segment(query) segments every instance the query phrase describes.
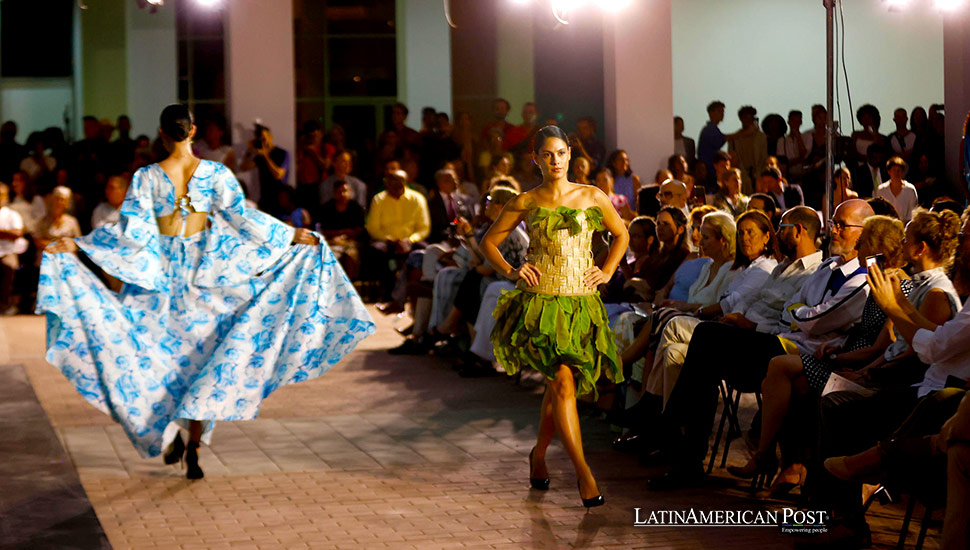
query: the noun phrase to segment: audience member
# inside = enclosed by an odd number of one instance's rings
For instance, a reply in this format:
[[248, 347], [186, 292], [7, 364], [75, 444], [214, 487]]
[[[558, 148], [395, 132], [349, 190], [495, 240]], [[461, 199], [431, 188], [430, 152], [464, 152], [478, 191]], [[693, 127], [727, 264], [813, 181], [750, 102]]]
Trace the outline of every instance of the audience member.
[[236, 162], [234, 150], [226, 139], [226, 122], [221, 115], [213, 114], [208, 117], [203, 124], [203, 130], [202, 139], [193, 142], [194, 153], [200, 158], [221, 163], [234, 172], [236, 168]]
[[903, 178], [907, 170], [907, 164], [901, 157], [893, 156], [886, 164], [889, 180], [879, 185], [873, 196], [885, 199], [893, 205], [901, 220], [906, 223], [911, 219], [913, 210], [920, 206], [916, 188]]
[[757, 210], [763, 212], [772, 221], [773, 225], [776, 225], [778, 212], [777, 206], [774, 199], [771, 195], [763, 193], [756, 193], [748, 199], [748, 209]]
[[0, 313], [7, 315], [17, 313], [17, 308], [13, 301], [15, 275], [20, 266], [19, 255], [25, 253], [28, 248], [28, 243], [24, 236], [24, 227], [22, 219], [19, 214], [8, 206], [9, 200], [9, 187], [5, 184], [0, 183]]
[[623, 150], [615, 150], [609, 156], [605, 166], [612, 170], [614, 182], [614, 192], [625, 197], [630, 205], [637, 205], [637, 195], [641, 186], [640, 177], [633, 172], [628, 154]]
[[290, 226], [298, 228], [311, 228], [313, 223], [311, 217], [310, 212], [306, 209], [299, 206], [295, 198], [295, 190], [287, 185], [279, 188], [275, 203], [277, 208], [270, 213]]
[[71, 208], [73, 195], [70, 189], [59, 185], [51, 193], [50, 209], [47, 216], [40, 222], [34, 237], [38, 252], [35, 265], [40, 265], [41, 253], [46, 246], [57, 239], [65, 237], [72, 238], [82, 236], [81, 229], [77, 219], [68, 213]]
[[784, 150], [778, 151], [778, 143], [783, 140], [788, 131], [788, 128], [784, 118], [780, 115], [776, 113], [771, 113], [761, 123], [761, 131], [765, 134], [767, 141], [767, 154], [770, 156], [784, 156]]
[[511, 109], [510, 103], [506, 100], [502, 98], [496, 98], [493, 103], [492, 120], [484, 125], [481, 132], [481, 137], [482, 141], [488, 141], [490, 133], [494, 130], [498, 130], [502, 138], [503, 149], [507, 151], [511, 147], [507, 142], [508, 133], [515, 127], [506, 120]]
[[[606, 152], [605, 145], [599, 139], [596, 134], [597, 130], [597, 125], [595, 119], [590, 116], [583, 116], [576, 123], [578, 143], [587, 156], [592, 160], [593, 169], [602, 166], [606, 157]], [[570, 144], [572, 145], [574, 141], [570, 135]], [[612, 163], [607, 162], [607, 167], [612, 167]]]
[[696, 149], [694, 139], [684, 136], [684, 122], [683, 118], [679, 116], [674, 116], [674, 153], [685, 158], [689, 166], [693, 165], [696, 161]]
[[49, 147], [45, 144], [43, 132], [32, 132], [28, 138], [26, 148], [28, 155], [20, 162], [19, 169], [27, 174], [28, 179], [31, 184], [37, 184], [40, 179], [46, 177], [50, 177], [57, 167], [57, 163], [56, 159], [45, 151]]
[[761, 172], [758, 182], [757, 192], [772, 196], [778, 208], [783, 211], [798, 206], [803, 206], [805, 203], [804, 196], [801, 187], [796, 184], [786, 184], [783, 179], [781, 172], [776, 168], [767, 168]]
[[397, 269], [403, 266], [404, 261], [416, 243], [423, 241], [430, 233], [431, 227], [427, 201], [421, 194], [407, 187], [408, 175], [402, 170], [397, 170], [389, 173], [384, 179], [386, 190], [379, 193], [372, 199], [366, 222], [365, 227], [372, 240], [371, 247], [374, 278], [383, 283], [383, 289], [386, 298], [390, 298]]
[[10, 181], [9, 179], [14, 172], [19, 170], [22, 159], [27, 155], [27, 149], [16, 141], [16, 137], [18, 130], [17, 124], [13, 121], [9, 120], [0, 125], [0, 181]]
[[247, 149], [239, 168], [242, 173], [255, 168], [257, 175], [257, 180], [252, 187], [247, 190], [263, 211], [275, 211], [277, 204], [278, 194], [281, 187], [286, 184], [289, 167], [289, 153], [280, 147], [275, 146], [272, 133], [268, 127], [257, 124], [255, 128], [255, 136], [253, 140], [249, 141]]
[[456, 173], [449, 169], [440, 169], [435, 174], [436, 189], [427, 203], [430, 216], [431, 230], [426, 242], [433, 243], [438, 243], [449, 237], [449, 230], [459, 218], [474, 219], [474, 204], [470, 197], [460, 192], [457, 187], [458, 182]]
[[47, 215], [47, 206], [44, 200], [30, 183], [26, 173], [20, 171], [13, 174], [11, 182], [11, 189], [13, 197], [9, 207], [20, 214], [27, 234], [34, 234], [39, 224]]
[[738, 112], [738, 117], [742, 125], [739, 131], [726, 137], [729, 143], [729, 149], [742, 173], [742, 193], [750, 194], [755, 191], [755, 181], [768, 155], [767, 150], [767, 138], [758, 126], [756, 108], [749, 106], [744, 106]]
[[608, 195], [615, 210], [619, 213], [622, 218], [628, 222], [633, 220], [636, 216], [626, 196], [615, 193], [615, 183], [611, 170], [603, 168], [596, 173], [594, 184], [601, 190]]
[[115, 223], [120, 221], [120, 211], [128, 189], [129, 183], [127, 177], [120, 175], [115, 175], [108, 178], [104, 194], [106, 199], [94, 209], [91, 220], [91, 227], [96, 229], [110, 223]]
[[684, 214], [685, 218], [689, 218], [690, 210], [687, 204], [687, 190], [685, 185], [681, 182], [674, 180], [666, 180], [660, 187], [659, 193], [660, 201], [662, 207], [670, 207], [678, 209]]
[[788, 124], [789, 130], [788, 134], [778, 139], [776, 145], [775, 156], [783, 156], [787, 158], [791, 167], [790, 180], [796, 183], [800, 181], [803, 170], [802, 163], [808, 156], [808, 145], [806, 141], [807, 134], [802, 134], [801, 130], [803, 115], [801, 111], [797, 110], [791, 110], [788, 115]]
[[333, 155], [333, 173], [319, 185], [319, 196], [317, 204], [322, 205], [333, 199], [334, 185], [336, 181], [345, 181], [351, 193], [351, 198], [366, 210], [368, 198], [368, 189], [365, 183], [351, 174], [353, 167], [352, 154], [348, 151], [339, 151]]
[[852, 188], [852, 179], [850, 170], [843, 166], [836, 168], [833, 177], [833, 204], [836, 206], [847, 200], [859, 198], [859, 195]]
[[861, 167], [868, 155], [868, 148], [872, 145], [876, 144], [886, 148], [885, 137], [880, 134], [878, 130], [881, 123], [881, 116], [877, 108], [870, 104], [865, 104], [858, 109], [856, 113], [856, 119], [863, 128], [855, 132], [851, 135], [854, 145], [853, 155], [859, 159], [858, 163]]
[[364, 231], [365, 219], [365, 210], [356, 201], [352, 200], [350, 188], [346, 181], [338, 180], [333, 183], [332, 199], [322, 205], [316, 218], [319, 222], [320, 228], [330, 247], [340, 262], [347, 275], [352, 281], [358, 279], [360, 259], [359, 248]]
[[513, 126], [506, 131], [505, 136], [505, 144], [508, 149], [515, 152], [516, 156], [527, 152], [532, 139], [539, 128], [538, 123], [538, 112], [535, 103], [526, 101], [521, 110], [522, 124], [518, 126]]
[[709, 121], [702, 130], [698, 139], [697, 152], [697, 159], [706, 166], [707, 178], [701, 183], [712, 189], [716, 188], [717, 180], [717, 175], [714, 168], [715, 154], [722, 149], [726, 142], [726, 137], [717, 126], [724, 120], [725, 104], [719, 101], [714, 101], [707, 106]]
[[730, 214], [732, 217], [736, 218], [748, 208], [748, 204], [749, 198], [740, 192], [741, 180], [741, 171], [736, 168], [732, 168], [723, 173], [722, 179], [719, 183], [719, 191], [715, 194], [713, 203], [715, 207]]
[[590, 161], [587, 157], [581, 156], [573, 157], [571, 169], [571, 179], [576, 183], [584, 185], [592, 185], [595, 183], [590, 178], [590, 174], [592, 169]]
[[888, 136], [889, 145], [894, 153], [908, 163], [912, 161], [912, 156], [916, 143], [916, 134], [908, 129], [907, 125], [909, 117], [906, 110], [902, 108], [897, 108], [894, 112], [893, 120], [896, 128], [895, 131]]

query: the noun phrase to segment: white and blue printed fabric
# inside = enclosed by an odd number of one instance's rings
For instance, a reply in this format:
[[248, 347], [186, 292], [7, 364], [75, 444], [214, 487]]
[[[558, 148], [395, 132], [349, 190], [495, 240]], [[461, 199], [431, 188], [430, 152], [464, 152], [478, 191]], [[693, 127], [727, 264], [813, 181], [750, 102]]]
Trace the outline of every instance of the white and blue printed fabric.
[[[187, 419], [206, 420], [204, 442], [209, 440], [214, 420], [250, 420], [256, 417], [262, 400], [279, 387], [321, 376], [375, 330], [374, 322], [322, 237], [318, 246], [292, 244], [294, 229], [263, 213], [245, 206], [243, 191], [232, 173], [220, 164], [203, 160], [188, 184], [187, 196], [176, 201], [173, 185], [158, 164], [141, 169], [135, 174], [121, 210], [121, 219], [75, 240], [82, 251], [108, 274], [125, 282], [119, 294], [111, 291], [73, 254], [43, 254], [36, 311], [47, 313], [47, 360], [61, 370], [84, 398], [120, 423], [142, 456], [160, 455], [166, 437]], [[209, 229], [187, 237], [161, 235], [156, 220], [176, 210], [208, 213]]]

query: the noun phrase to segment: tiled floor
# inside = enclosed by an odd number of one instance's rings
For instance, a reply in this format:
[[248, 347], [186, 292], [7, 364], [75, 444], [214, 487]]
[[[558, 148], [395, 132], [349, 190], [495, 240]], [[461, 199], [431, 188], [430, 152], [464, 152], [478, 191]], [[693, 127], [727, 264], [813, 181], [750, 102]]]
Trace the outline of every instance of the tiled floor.
[[[0, 363], [22, 363], [38, 396], [74, 462], [89, 497], [113, 547], [119, 549], [186, 548], [341, 548], [790, 548], [793, 541], [774, 529], [634, 529], [634, 510], [706, 509], [755, 510], [786, 505], [752, 498], [736, 481], [718, 476], [718, 488], [653, 494], [644, 489], [646, 476], [654, 472], [638, 467], [635, 460], [608, 449], [613, 433], [600, 421], [583, 418], [586, 452], [608, 504], [588, 514], [581, 508], [570, 464], [558, 442], [549, 450], [552, 490], [542, 494], [527, 490], [527, 456], [534, 440], [541, 386], [535, 382], [516, 385], [505, 377], [469, 380], [458, 377], [441, 359], [388, 356], [384, 350], [400, 342], [390, 319], [378, 316], [379, 332], [322, 378], [280, 389], [264, 403], [259, 420], [218, 424], [211, 445], [200, 452], [206, 479], [187, 482], [178, 468], [139, 458], [116, 424], [82, 400], [58, 372], [43, 361], [43, 319], [39, 317], [0, 318]], [[877, 507], [869, 513], [879, 545], [894, 545], [900, 507]], [[743, 461], [742, 445], [734, 444], [730, 462]], [[933, 530], [925, 548], [939, 546]]]

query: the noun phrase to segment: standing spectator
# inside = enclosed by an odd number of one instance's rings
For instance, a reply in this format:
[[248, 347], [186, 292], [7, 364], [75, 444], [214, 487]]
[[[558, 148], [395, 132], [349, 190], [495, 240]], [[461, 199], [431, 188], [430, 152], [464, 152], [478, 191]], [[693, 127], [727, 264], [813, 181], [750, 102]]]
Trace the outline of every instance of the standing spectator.
[[770, 156], [784, 156], [783, 151], [779, 152], [778, 147], [779, 142], [783, 140], [788, 131], [787, 125], [784, 119], [779, 114], [773, 113], [768, 115], [761, 123], [761, 128], [767, 139], [767, 154]]
[[193, 142], [194, 153], [200, 158], [221, 163], [234, 172], [236, 171], [236, 163], [235, 154], [232, 147], [225, 139], [226, 134], [225, 119], [219, 115], [213, 115], [203, 123], [203, 139]]
[[917, 137], [915, 133], [907, 129], [908, 115], [906, 110], [902, 108], [896, 108], [893, 119], [897, 129], [889, 135], [889, 143], [894, 153], [908, 163], [912, 162], [912, 157], [916, 142]]
[[5, 184], [0, 183], [0, 311], [4, 315], [17, 313], [17, 308], [12, 302], [14, 290], [14, 279], [19, 266], [19, 255], [27, 251], [28, 243], [24, 236], [24, 229], [23, 220], [17, 212], [8, 207], [9, 197], [9, 187]]
[[359, 247], [365, 224], [365, 211], [356, 201], [352, 200], [350, 187], [345, 180], [338, 180], [333, 183], [333, 199], [322, 205], [316, 219], [320, 220], [320, 228], [331, 249], [337, 257], [350, 280], [357, 280], [359, 273]]
[[852, 134], [851, 138], [854, 144], [854, 149], [852, 152], [857, 159], [857, 163], [861, 165], [865, 162], [869, 145], [877, 144], [885, 147], [885, 137], [880, 134], [878, 130], [881, 123], [881, 116], [877, 108], [870, 104], [865, 104], [856, 111], [856, 119], [862, 126], [862, 130], [857, 131]]
[[861, 197], [870, 197], [882, 182], [888, 180], [888, 174], [886, 170], [887, 153], [884, 145], [873, 143], [867, 150], [865, 162], [857, 168], [853, 176], [854, 187]]
[[528, 102], [523, 105], [521, 116], [522, 116], [522, 124], [518, 126], [513, 126], [506, 132], [505, 139], [505, 144], [508, 149], [519, 155], [527, 153], [532, 139], [538, 130], [538, 113], [535, 103]]
[[98, 205], [94, 210], [91, 220], [91, 225], [92, 229], [97, 229], [109, 223], [114, 223], [120, 221], [120, 210], [125, 198], [128, 189], [129, 183], [128, 179], [124, 176], [120, 175], [114, 175], [109, 178], [106, 184], [105, 195], [106, 200]]
[[409, 112], [407, 106], [402, 103], [397, 103], [392, 106], [391, 113], [391, 127], [389, 130], [396, 134], [400, 148], [409, 147], [414, 147], [420, 149], [421, 143], [421, 135], [413, 129], [405, 125]]
[[681, 116], [674, 116], [674, 153], [681, 156], [687, 160], [688, 166], [693, 165], [696, 160], [696, 150], [695, 141], [688, 137], [684, 136], [684, 122]]
[[730, 150], [737, 162], [737, 168], [741, 168], [742, 176], [742, 193], [749, 194], [754, 192], [755, 181], [767, 158], [767, 136], [758, 128], [757, 111], [753, 106], [743, 106], [738, 112], [738, 117], [743, 127], [739, 131], [727, 137], [730, 145]]
[[347, 151], [340, 151], [334, 155], [333, 166], [333, 174], [324, 180], [319, 186], [319, 197], [313, 205], [305, 205], [315, 208], [330, 201], [333, 197], [335, 181], [345, 181], [350, 188], [351, 198], [361, 206], [366, 209], [368, 197], [368, 191], [367, 186], [364, 182], [350, 174], [353, 168], [351, 153]]
[[[514, 157], [504, 149], [504, 138], [500, 129], [494, 128], [487, 134], [487, 149], [482, 151], [479, 156], [478, 165], [482, 180], [487, 181], [495, 177], [509, 175], [514, 164]], [[482, 190], [487, 193], [487, 188]]]
[[786, 156], [789, 162], [790, 170], [789, 179], [795, 183], [799, 183], [803, 172], [802, 164], [808, 155], [808, 145], [805, 138], [800, 129], [803, 122], [803, 115], [801, 111], [797, 110], [791, 110], [788, 115], [788, 122], [789, 130], [788, 134], [783, 137], [779, 138], [776, 144], [775, 156]]
[[506, 120], [511, 108], [510, 103], [506, 100], [502, 98], [496, 98], [493, 103], [493, 120], [487, 123], [483, 128], [481, 134], [482, 141], [485, 141], [493, 129], [498, 129], [501, 133], [503, 140], [504, 149], [508, 150], [510, 146], [506, 143], [508, 133], [514, 126]]
[[768, 194], [774, 199], [778, 209], [783, 212], [797, 206], [801, 206], [805, 205], [803, 192], [800, 186], [796, 184], [789, 184], [785, 183], [781, 173], [777, 168], [770, 167], [763, 170], [758, 179], [757, 192]]
[[707, 167], [707, 177], [703, 184], [713, 190], [717, 183], [717, 177], [714, 167], [715, 153], [722, 149], [727, 139], [717, 126], [723, 121], [725, 105], [720, 101], [714, 101], [708, 105], [707, 109], [709, 120], [700, 133], [697, 149], [697, 159]]
[[117, 118], [116, 124], [116, 128], [118, 132], [118, 137], [115, 141], [111, 142], [111, 160], [112, 168], [117, 171], [127, 171], [131, 169], [135, 154], [135, 141], [130, 137], [131, 127], [131, 123], [128, 115], [122, 115]]
[[432, 131], [423, 135], [423, 143], [421, 153], [421, 160], [419, 168], [419, 180], [423, 184], [429, 186], [433, 184], [435, 172], [443, 167], [445, 163], [461, 156], [461, 150], [451, 137], [452, 127], [447, 113], [441, 112], [434, 115]]
[[848, 168], [843, 166], [836, 168], [833, 178], [833, 205], [836, 206], [847, 200], [859, 198], [858, 194], [852, 188], [852, 182], [851, 173]]
[[109, 143], [103, 136], [101, 123], [94, 116], [84, 116], [83, 123], [84, 139], [73, 144], [72, 149], [71, 179], [73, 188], [76, 194], [80, 195], [83, 204], [78, 206], [83, 219], [87, 220], [94, 207], [102, 197], [105, 180], [104, 175], [109, 157]]
[[255, 138], [250, 141], [245, 155], [240, 165], [240, 171], [244, 172], [255, 168], [257, 172], [257, 183], [249, 191], [251, 195], [255, 195], [255, 200], [263, 211], [276, 211], [279, 190], [286, 183], [289, 166], [289, 154], [286, 150], [275, 146], [270, 129], [260, 124], [255, 124]]
[[590, 116], [583, 116], [577, 122], [577, 127], [578, 141], [589, 158], [591, 158], [593, 163], [593, 169], [601, 166], [606, 156], [606, 152], [605, 145], [597, 138], [596, 134], [597, 128], [595, 119]]
[[890, 180], [879, 185], [874, 195], [875, 197], [884, 199], [891, 203], [904, 224], [912, 219], [913, 212], [919, 205], [918, 194], [915, 186], [903, 179], [907, 169], [907, 164], [901, 157], [895, 156], [890, 158], [886, 165]]
[[619, 149], [612, 152], [607, 159], [606, 167], [612, 170], [614, 179], [614, 192], [626, 197], [628, 202], [631, 206], [637, 204], [637, 196], [641, 186], [641, 182], [639, 176], [632, 171], [630, 160], [628, 154], [623, 149]]
[[465, 111], [461, 111], [456, 115], [455, 124], [452, 133], [452, 138], [461, 150], [459, 155], [467, 172], [459, 175], [466, 179], [475, 181], [475, 174], [471, 173], [475, 165], [474, 151], [476, 146], [471, 115]]
[[48, 148], [44, 140], [44, 134], [41, 132], [32, 132], [28, 138], [26, 148], [28, 155], [21, 161], [19, 166], [20, 170], [26, 173], [31, 184], [36, 184], [41, 178], [45, 178], [53, 173], [57, 167], [57, 163], [56, 159], [49, 155], [46, 150]]
[[0, 128], [0, 181], [9, 181], [10, 176], [19, 169], [21, 161], [27, 154], [26, 148], [16, 142], [16, 136], [18, 128], [15, 122], [11, 121], [5, 121]]
[[333, 145], [324, 142], [322, 125], [317, 120], [310, 120], [304, 123], [297, 159], [297, 200], [299, 204], [313, 208], [319, 199], [321, 183], [330, 169], [335, 151]]

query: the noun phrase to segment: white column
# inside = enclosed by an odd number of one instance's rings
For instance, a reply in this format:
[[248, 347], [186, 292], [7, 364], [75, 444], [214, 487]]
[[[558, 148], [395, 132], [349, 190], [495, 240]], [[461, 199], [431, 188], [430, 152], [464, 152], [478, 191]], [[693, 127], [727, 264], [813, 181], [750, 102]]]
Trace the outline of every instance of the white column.
[[667, 157], [673, 153], [673, 100], [671, 44], [671, 0], [633, 0], [620, 13], [604, 15], [604, 74], [605, 140], [607, 149], [625, 148], [644, 182], [651, 181], [654, 171], [665, 166]]
[[[533, 11], [529, 5], [522, 5], [507, 1], [501, 1], [496, 4], [497, 16], [496, 65], [497, 81], [497, 95], [509, 101], [512, 109], [508, 118], [509, 122], [516, 124], [522, 123], [519, 116], [523, 103], [535, 101], [534, 46]], [[541, 118], [545, 113], [539, 113]]]
[[178, 77], [177, 40], [174, 1], [160, 6], [154, 14], [146, 9], [140, 9], [135, 2], [126, 2], [127, 62], [127, 112], [132, 124], [132, 136], [144, 134], [154, 138], [157, 132], [159, 115], [164, 107], [178, 100]]
[[962, 176], [962, 167], [959, 162], [963, 125], [970, 108], [970, 8], [964, 8], [956, 12], [947, 14], [944, 23], [944, 90], [946, 121], [945, 131], [947, 179], [951, 182], [956, 193], [967, 193], [967, 185]]
[[409, 107], [408, 126], [419, 130], [421, 123], [421, 108], [429, 106], [452, 115], [451, 58], [450, 28], [444, 16], [442, 1], [438, 0], [396, 0], [396, 28], [398, 99]]
[[296, 146], [294, 48], [292, 2], [279, 0], [226, 1], [226, 74], [227, 99], [234, 143], [243, 143], [252, 139], [253, 121], [258, 118], [271, 129], [276, 145], [288, 151], [290, 158], [289, 181], [295, 183]]

